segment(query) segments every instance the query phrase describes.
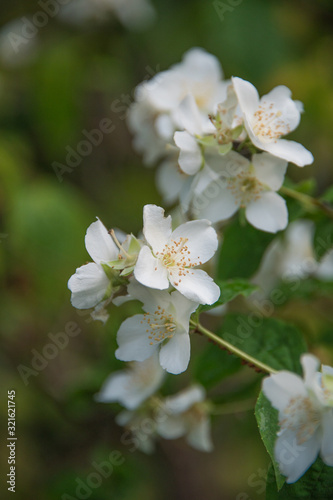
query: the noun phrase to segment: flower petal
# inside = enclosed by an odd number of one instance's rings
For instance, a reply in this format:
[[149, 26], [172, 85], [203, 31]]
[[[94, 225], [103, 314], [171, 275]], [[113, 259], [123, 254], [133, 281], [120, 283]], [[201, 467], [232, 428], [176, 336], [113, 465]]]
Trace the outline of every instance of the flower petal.
[[180, 167], [185, 173], [189, 175], [193, 175], [197, 173], [201, 166], [203, 161], [202, 154], [201, 150], [194, 137], [186, 131], [177, 131], [174, 135], [174, 139], [175, 143], [180, 150], [178, 162]]
[[299, 143], [292, 141], [283, 139], [279, 139], [273, 142], [261, 143], [254, 143], [256, 146], [280, 158], [293, 163], [298, 166], [302, 167], [306, 165], [312, 164], [314, 160], [312, 153]]
[[298, 396], [302, 396], [307, 397], [307, 393], [304, 382], [300, 376], [288, 371], [279, 371], [279, 372], [268, 377], [263, 380], [262, 390], [264, 394], [270, 401], [273, 407], [282, 412], [288, 405], [291, 399]]
[[142, 323], [143, 315], [136, 315], [126, 319], [121, 325], [117, 334], [117, 340], [119, 347], [115, 353], [116, 358], [123, 361], [143, 361], [152, 356], [158, 345], [156, 342], [152, 346], [148, 337], [146, 322]]
[[161, 193], [166, 204], [170, 205], [178, 201], [179, 196], [182, 190], [184, 184], [188, 178], [178, 167], [178, 164], [174, 161], [170, 160], [166, 160], [161, 163], [156, 173], [156, 181], [157, 187], [160, 193]]
[[258, 200], [250, 202], [246, 208], [246, 218], [250, 224], [261, 230], [272, 233], [276, 233], [277, 231], [285, 229], [288, 223], [288, 213], [285, 200], [275, 192], [264, 192]]
[[182, 391], [174, 396], [169, 396], [165, 401], [165, 406], [168, 411], [175, 415], [183, 413], [190, 409], [194, 404], [200, 402], [204, 401], [205, 397], [205, 390], [199, 385], [195, 385]]
[[[191, 136], [203, 134], [203, 127], [202, 118], [198, 107], [192, 94], [188, 94], [181, 102], [177, 109], [177, 120], [182, 128], [186, 130]], [[178, 145], [176, 141], [174, 142]]]
[[74, 307], [78, 309], [88, 309], [97, 305], [101, 301], [102, 301], [110, 284], [110, 282], [103, 270], [100, 266], [94, 263], [90, 263], [77, 269], [75, 274], [68, 280], [68, 288], [72, 293], [71, 302]]
[[138, 282], [132, 279], [127, 290], [132, 299], [137, 299], [143, 303], [142, 307], [144, 311], [154, 313], [156, 310], [159, 305], [163, 309], [167, 310], [170, 306], [171, 298], [170, 294], [166, 291], [157, 290], [143, 285]]
[[167, 243], [172, 231], [171, 226], [171, 216], [164, 217], [164, 209], [155, 205], [150, 204], [145, 206], [143, 210], [143, 221], [144, 225], [143, 232], [146, 239], [149, 244], [152, 248], [155, 253], [162, 250], [166, 243]]
[[170, 294], [173, 305], [176, 311], [177, 323], [183, 327], [187, 333], [189, 329], [189, 320], [191, 315], [197, 308], [199, 304], [188, 299], [183, 295], [176, 290]]
[[148, 287], [149, 287], [161, 290], [169, 288], [169, 283], [167, 275], [167, 269], [163, 265], [160, 260], [154, 257], [149, 247], [144, 246], [140, 251], [134, 270], [134, 275], [137, 281]]
[[259, 95], [257, 89], [249, 82], [238, 77], [232, 77], [232, 83], [237, 96], [238, 101], [241, 109], [245, 116], [250, 120], [256, 111], [259, 105]]
[[209, 418], [201, 418], [199, 422], [195, 426], [194, 424], [188, 433], [186, 440], [192, 447], [201, 451], [207, 452], [211, 452], [214, 447], [211, 438], [211, 424]]
[[220, 178], [211, 183], [200, 193], [194, 195], [191, 208], [195, 217], [205, 218], [209, 220], [213, 223], [228, 219], [239, 209], [240, 203], [228, 188], [229, 184], [227, 180], [222, 178]]
[[181, 238], [187, 238], [186, 246], [191, 257], [191, 262], [204, 263], [208, 261], [213, 256], [217, 249], [218, 245], [218, 240], [216, 231], [211, 225], [210, 220], [195, 220], [180, 225], [176, 230], [172, 232], [171, 237], [172, 240], [177, 241]]
[[333, 466], [333, 416], [332, 409], [328, 409], [330, 410], [325, 411], [322, 420], [322, 427], [323, 431], [321, 449], [321, 456], [325, 464], [330, 465], [328, 466]]
[[318, 370], [319, 370], [320, 364], [319, 360], [314, 355], [310, 354], [303, 354], [301, 357], [301, 362], [303, 370], [305, 384], [310, 387], [311, 387], [316, 379], [316, 375]]
[[301, 103], [293, 101], [291, 98], [291, 93], [290, 89], [285, 86], [281, 85], [276, 87], [271, 91], [260, 99], [260, 103], [265, 103], [265, 107], [266, 109], [270, 108], [270, 105], [273, 105], [271, 109], [276, 109], [282, 114], [283, 120], [288, 126], [289, 132], [293, 131], [299, 124], [300, 120], [300, 107]]
[[297, 440], [295, 432], [288, 430], [279, 435], [275, 445], [275, 457], [278, 462], [281, 473], [287, 477], [286, 481], [288, 484], [296, 482], [307, 470], [312, 465], [316, 459], [320, 449], [320, 440], [317, 432], [307, 441], [301, 444], [297, 444]]
[[180, 278], [177, 276], [169, 276], [170, 281], [175, 288], [182, 294], [190, 300], [202, 304], [207, 304], [211, 305], [217, 301], [220, 295], [220, 288], [215, 284], [213, 280], [206, 272], [197, 269], [189, 270], [189, 274], [181, 277], [181, 280], [175, 281]]
[[99, 219], [90, 225], [87, 230], [85, 238], [85, 245], [88, 252], [91, 257], [96, 263], [112, 261], [117, 259], [119, 251], [117, 247], [112, 238], [105, 227]]
[[186, 432], [186, 423], [184, 419], [180, 416], [166, 416], [168, 417], [157, 423], [157, 431], [159, 435], [165, 439], [176, 439], [182, 437]]
[[265, 153], [257, 154], [253, 155], [252, 160], [252, 164], [254, 168], [255, 172], [255, 177], [262, 183], [268, 186], [274, 191], [279, 190], [283, 184], [286, 171], [288, 164], [286, 161], [271, 155], [271, 154], [264, 152]]
[[174, 374], [178, 374], [184, 372], [187, 368], [189, 363], [190, 357], [190, 339], [188, 333], [180, 333], [176, 332], [174, 336], [165, 344], [162, 345], [160, 351], [160, 363], [163, 368], [168, 372]]

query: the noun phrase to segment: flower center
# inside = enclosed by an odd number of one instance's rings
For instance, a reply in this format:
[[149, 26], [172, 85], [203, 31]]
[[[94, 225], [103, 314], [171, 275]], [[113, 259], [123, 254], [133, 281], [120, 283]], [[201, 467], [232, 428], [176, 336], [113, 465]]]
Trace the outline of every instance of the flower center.
[[298, 396], [294, 398], [290, 399], [288, 406], [284, 409], [284, 418], [279, 422], [280, 426], [291, 430], [296, 431], [297, 443], [301, 444], [309, 440], [316, 430], [320, 422], [321, 418], [320, 411], [314, 405], [309, 397]]
[[261, 193], [267, 190], [266, 186], [262, 183], [248, 171], [246, 172], [242, 172], [238, 174], [230, 180], [228, 188], [231, 192], [235, 198], [235, 201], [240, 204], [240, 207], [244, 208], [252, 201], [259, 200]]
[[264, 142], [268, 142], [275, 141], [284, 135], [290, 132], [290, 128], [288, 124], [281, 119], [282, 113], [280, 110], [274, 110], [274, 104], [272, 103], [268, 104], [267, 102], [263, 101], [259, 106], [258, 110], [254, 114], [253, 121], [253, 125], [252, 123], [254, 133]]
[[171, 240], [170, 244], [165, 244], [164, 249], [160, 252], [156, 252], [156, 256], [161, 260], [163, 266], [167, 267], [171, 276], [175, 275], [179, 277], [178, 283], [174, 283], [177, 285], [181, 282], [181, 278], [185, 276], [191, 272], [190, 269], [194, 267], [202, 264], [198, 256], [196, 261], [195, 258], [191, 257], [191, 252], [186, 244], [188, 240], [188, 238], [181, 237], [177, 240]]
[[159, 343], [165, 340], [172, 338], [175, 332], [176, 328], [176, 323], [172, 315], [167, 313], [159, 305], [157, 309], [154, 313], [145, 313], [141, 322], [141, 324], [146, 323], [147, 328], [146, 331], [150, 340], [150, 345], [153, 345], [155, 343]]

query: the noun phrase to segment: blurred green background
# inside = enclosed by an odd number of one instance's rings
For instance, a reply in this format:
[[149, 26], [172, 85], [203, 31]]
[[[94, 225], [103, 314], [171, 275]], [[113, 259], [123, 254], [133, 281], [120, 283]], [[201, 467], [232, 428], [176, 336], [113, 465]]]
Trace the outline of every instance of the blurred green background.
[[[333, 63], [333, 7], [330, 1], [286, 1], [248, 0], [226, 3], [230, 7], [221, 20], [214, 3], [195, 0], [154, 0], [156, 21], [142, 31], [129, 31], [115, 19], [79, 27], [64, 23], [57, 15], [33, 38], [33, 50], [20, 56], [0, 59], [0, 275], [5, 286], [0, 298], [1, 336], [1, 420], [5, 431], [7, 426], [7, 390], [16, 389], [17, 433], [17, 470], [16, 499], [52, 500], [76, 497], [77, 478], [84, 481], [93, 470], [92, 462], [106, 460], [112, 451], [119, 450], [125, 461], [88, 496], [94, 500], [139, 500], [143, 499], [244, 500], [264, 498], [264, 479], [269, 460], [261, 443], [252, 411], [222, 416], [214, 420], [213, 439], [216, 451], [208, 455], [189, 449], [183, 440], [159, 443], [155, 456], [146, 456], [138, 451], [133, 453], [120, 440], [123, 430], [113, 422], [118, 406], [94, 403], [93, 397], [108, 374], [123, 365], [114, 358], [115, 334], [121, 322], [138, 308], [134, 305], [113, 310], [111, 320], [105, 325], [90, 322], [89, 316], [72, 308], [66, 282], [76, 268], [90, 259], [84, 248], [85, 230], [98, 214], [107, 227], [117, 227], [136, 234], [142, 226], [142, 206], [147, 203], [162, 203], [154, 182], [154, 172], [143, 167], [140, 157], [134, 153], [124, 117], [135, 87], [150, 73], [163, 70], [180, 61], [184, 52], [194, 46], [201, 46], [220, 60], [226, 76], [236, 75], [252, 81], [262, 95], [281, 83], [291, 88], [295, 99], [303, 101], [305, 109], [300, 128], [292, 135], [314, 153], [315, 163], [303, 169], [289, 167], [289, 174], [297, 181], [313, 176], [317, 179], [319, 195], [333, 182]], [[61, 183], [52, 167], [53, 162], [65, 163], [68, 146], [74, 149], [84, 137], [82, 131], [97, 128], [104, 117], [112, 120], [115, 129], [70, 172], [64, 172]], [[18, 371], [20, 364], [30, 368], [34, 349], [40, 353], [49, 341], [48, 333], [63, 332], [69, 321], [75, 322], [81, 331], [39, 372], [30, 374], [25, 385]], [[41, 8], [36, 1], [2, 0], [0, 7], [1, 25], [36, 13]], [[260, 379], [246, 368], [234, 377], [227, 377], [217, 390], [218, 395], [239, 392], [252, 384], [252, 398], [258, 390]], [[186, 385], [194, 366], [191, 362], [189, 372], [166, 382], [171, 393]], [[7, 450], [4, 437], [1, 446], [3, 492], [6, 499]], [[204, 339], [198, 338], [192, 342], [194, 352], [206, 347]], [[305, 314], [295, 307], [280, 314], [287, 316]]]

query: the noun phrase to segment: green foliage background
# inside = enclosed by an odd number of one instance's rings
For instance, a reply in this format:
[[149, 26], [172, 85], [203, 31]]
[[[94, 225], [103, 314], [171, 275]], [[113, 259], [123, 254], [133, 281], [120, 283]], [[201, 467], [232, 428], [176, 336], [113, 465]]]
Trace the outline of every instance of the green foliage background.
[[[303, 101], [305, 110], [300, 127], [293, 135], [315, 155], [315, 165], [301, 169], [290, 165], [289, 172], [295, 183], [313, 176], [317, 181], [316, 195], [321, 195], [333, 182], [333, 64], [333, 8], [331, 2], [303, 0], [287, 1], [243, 0], [220, 19], [213, 2], [164, 0], [155, 0], [156, 22], [143, 32], [128, 32], [116, 20], [82, 29], [67, 26], [56, 17], [39, 30], [35, 57], [21, 65], [0, 63], [0, 275], [4, 285], [0, 298], [1, 350], [1, 424], [7, 429], [7, 390], [16, 389], [17, 433], [17, 500], [58, 500], [65, 494], [74, 496], [78, 477], [84, 481], [94, 469], [92, 463], [106, 460], [112, 451], [119, 450], [126, 460], [88, 497], [94, 500], [147, 500], [164, 499], [247, 500], [264, 498], [269, 458], [260, 440], [253, 410], [262, 377], [246, 367], [241, 369], [237, 360], [199, 337], [192, 339], [193, 358], [188, 372], [178, 377], [169, 377], [165, 390], [170, 394], [186, 386], [192, 375], [210, 390], [209, 395], [223, 402], [250, 400], [249, 410], [215, 417], [213, 435], [215, 450], [210, 456], [192, 450], [181, 440], [160, 443], [151, 458], [121, 443], [122, 430], [113, 422], [118, 405], [98, 405], [92, 398], [108, 374], [123, 366], [114, 357], [116, 331], [123, 320], [138, 309], [133, 304], [114, 310], [106, 327], [94, 323], [71, 307], [67, 280], [89, 257], [84, 248], [85, 230], [98, 214], [107, 227], [117, 227], [136, 234], [142, 226], [142, 206], [147, 203], [162, 203], [155, 188], [153, 171], [143, 167], [140, 157], [134, 153], [124, 118], [135, 87], [151, 72], [163, 70], [180, 60], [184, 52], [194, 46], [201, 46], [219, 58], [226, 76], [236, 75], [249, 80], [263, 93], [282, 83], [292, 89], [294, 98]], [[290, 297], [284, 305], [274, 311], [274, 316], [292, 323], [301, 330], [309, 346], [324, 362], [332, 364], [332, 296], [310, 287], [310, 298]], [[248, 278], [256, 268], [270, 236], [261, 234], [257, 243], [249, 227], [248, 243], [240, 240], [236, 221], [229, 229], [230, 240], [222, 252], [219, 268], [220, 279]], [[96, 128], [104, 117], [111, 119], [116, 129], [59, 183], [51, 162], [65, 162], [67, 145], [73, 148], [84, 138], [81, 131]], [[33, 348], [40, 352], [49, 341], [48, 333], [62, 332], [70, 320], [82, 330], [41, 372], [28, 378], [28, 385], [24, 384], [17, 369], [19, 365], [31, 366]], [[40, 11], [37, 2], [25, 0], [2, 1], [0, 7], [0, 24]], [[6, 494], [7, 450], [4, 438], [1, 447], [3, 490]], [[318, 220], [318, 234], [332, 234], [332, 225]], [[208, 325], [217, 332], [220, 327], [218, 318], [211, 318]]]

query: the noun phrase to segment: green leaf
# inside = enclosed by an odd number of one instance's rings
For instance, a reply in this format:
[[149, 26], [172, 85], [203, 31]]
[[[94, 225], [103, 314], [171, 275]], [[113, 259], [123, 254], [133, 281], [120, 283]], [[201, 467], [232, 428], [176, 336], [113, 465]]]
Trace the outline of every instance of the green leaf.
[[196, 381], [203, 385], [206, 389], [210, 389], [219, 383], [223, 379], [237, 372], [241, 367], [241, 360], [220, 349], [216, 345], [210, 344], [195, 358], [194, 365], [194, 377]]
[[301, 334], [296, 327], [283, 321], [272, 318], [265, 318], [262, 313], [256, 311], [247, 315], [243, 314], [229, 314], [225, 316], [225, 320], [220, 331], [220, 336], [238, 348], [262, 362], [277, 370], [286, 369], [301, 374], [302, 370], [300, 362], [300, 355], [308, 350]]
[[314, 247], [315, 253], [317, 258], [321, 258], [333, 245], [333, 221], [325, 216], [317, 222], [315, 230], [314, 241]]
[[274, 447], [278, 430], [279, 430], [278, 419], [278, 411], [274, 408], [272, 406], [269, 401], [262, 392], [260, 392], [255, 409], [255, 415], [262, 440], [267, 451], [271, 458], [274, 469], [276, 484], [279, 491], [285, 482], [285, 477], [280, 473], [278, 464], [275, 459], [274, 454]]
[[258, 230], [248, 224], [242, 226], [236, 218], [235, 221], [227, 227], [224, 233], [224, 237], [219, 254], [217, 273], [217, 278], [223, 280], [235, 278], [248, 278], [253, 275], [259, 266], [263, 254], [269, 244], [275, 236], [274, 234], [266, 233]]
[[320, 198], [320, 200], [326, 202], [333, 203], [333, 186], [330, 186]]
[[285, 484], [279, 492], [274, 477], [274, 473], [273, 468], [270, 468], [268, 472], [266, 494], [266, 498], [270, 500], [293, 500], [297, 499], [308, 500], [331, 500], [333, 497], [333, 468], [324, 464], [319, 457], [314, 464], [310, 468], [298, 481], [292, 484]]
[[211, 305], [203, 305], [199, 306], [198, 311], [199, 312], [210, 310], [227, 303], [231, 301], [239, 295], [248, 296], [259, 288], [246, 280], [238, 279], [233, 280], [227, 280], [225, 281], [217, 280], [217, 284], [220, 286], [221, 294], [217, 302]]
[[232, 148], [232, 142], [229, 142], [231, 143], [220, 145], [218, 148], [218, 153], [221, 155], [226, 155]]

